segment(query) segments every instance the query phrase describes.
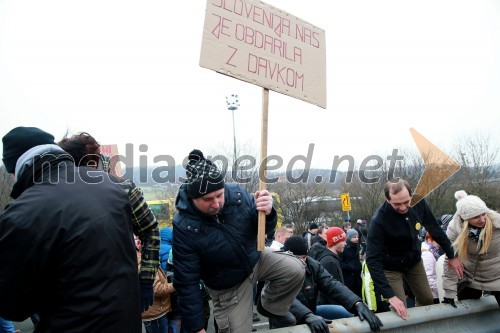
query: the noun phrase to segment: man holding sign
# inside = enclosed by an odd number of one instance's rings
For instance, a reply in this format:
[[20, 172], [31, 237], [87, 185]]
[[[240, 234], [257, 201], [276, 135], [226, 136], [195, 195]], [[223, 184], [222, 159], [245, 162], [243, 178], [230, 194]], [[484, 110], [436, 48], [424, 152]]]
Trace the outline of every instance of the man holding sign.
[[180, 187], [176, 200], [177, 213], [174, 218], [173, 254], [176, 259], [174, 283], [178, 296], [183, 325], [187, 332], [204, 332], [205, 320], [199, 282], [203, 280], [214, 303], [214, 316], [221, 331], [240, 332], [250, 332], [252, 324], [253, 288], [256, 281], [268, 281], [262, 293], [258, 308], [260, 313], [287, 326], [295, 324], [295, 320], [288, 311], [304, 280], [305, 266], [298, 258], [282, 253], [276, 253], [268, 248], [262, 252], [257, 251], [257, 239], [258, 211], [266, 212], [266, 233], [272, 230], [276, 227], [277, 216], [272, 204], [273, 200], [271, 194], [266, 190], [256, 192], [254, 198], [237, 184], [224, 184], [224, 174], [198, 150], [190, 152], [187, 167], [187, 182]]

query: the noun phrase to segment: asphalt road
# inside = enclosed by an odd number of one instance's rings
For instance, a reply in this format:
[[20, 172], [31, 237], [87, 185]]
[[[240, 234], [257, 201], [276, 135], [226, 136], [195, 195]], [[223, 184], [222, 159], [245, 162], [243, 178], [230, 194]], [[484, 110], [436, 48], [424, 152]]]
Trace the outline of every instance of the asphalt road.
[[[22, 322], [14, 322], [14, 325], [16, 329], [20, 329], [22, 333], [32, 333], [34, 332], [34, 328], [32, 323], [30, 319], [28, 319]], [[253, 324], [253, 328], [258, 331], [265, 330], [269, 329], [268, 328], [268, 322], [267, 318], [259, 315], [259, 321], [255, 321]], [[213, 323], [213, 316], [210, 317], [207, 333], [215, 333], [215, 331]], [[142, 332], [146, 333], [144, 326]], [[257, 313], [255, 309], [254, 308], [254, 312]]]
[[[32, 333], [34, 332], [34, 328], [32, 323], [30, 319], [29, 319], [22, 322], [14, 322], [14, 327], [21, 330], [21, 333]], [[146, 333], [146, 332], [143, 326], [142, 333]]]
[[[20, 329], [21, 331], [21, 333], [32, 333], [34, 332], [34, 328], [32, 323], [30, 319], [29, 319], [22, 322], [14, 322], [14, 325], [15, 329]], [[146, 333], [146, 332], [143, 326], [142, 333]]]

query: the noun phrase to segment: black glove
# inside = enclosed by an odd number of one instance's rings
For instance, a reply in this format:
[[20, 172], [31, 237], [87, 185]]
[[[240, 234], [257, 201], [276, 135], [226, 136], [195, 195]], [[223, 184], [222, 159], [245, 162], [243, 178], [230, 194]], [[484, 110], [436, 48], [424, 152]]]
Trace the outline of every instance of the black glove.
[[154, 298], [154, 296], [153, 281], [145, 280], [140, 280], [140, 288], [141, 308], [141, 312], [148, 310], [149, 306], [153, 304]]
[[442, 303], [449, 304], [453, 306], [454, 308], [458, 308], [457, 307], [455, 303], [453, 298], [448, 298], [444, 297]]
[[358, 315], [361, 321], [366, 320], [369, 324], [370, 327], [373, 332], [379, 332], [383, 324], [379, 318], [362, 302], [358, 302], [355, 306]]
[[311, 313], [310, 313], [305, 316], [304, 320], [306, 324], [307, 324], [311, 331], [311, 333], [329, 333], [329, 328], [327, 324], [327, 323], [323, 317], [315, 315]]

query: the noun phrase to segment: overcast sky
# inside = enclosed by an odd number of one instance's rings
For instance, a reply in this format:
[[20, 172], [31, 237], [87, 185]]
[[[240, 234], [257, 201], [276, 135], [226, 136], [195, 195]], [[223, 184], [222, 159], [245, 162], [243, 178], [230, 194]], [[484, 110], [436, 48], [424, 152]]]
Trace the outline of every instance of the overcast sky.
[[[253, 145], [255, 152], [259, 152], [262, 88], [200, 67], [199, 62], [206, 1], [192, 1], [0, 0], [0, 136], [17, 126], [36, 126], [55, 135], [57, 141], [67, 132], [87, 131], [102, 143], [117, 143], [122, 154], [126, 143], [133, 143], [137, 161], [140, 143], [148, 146], [147, 158], [150, 166], [154, 155], [169, 154], [179, 162], [194, 148], [210, 153], [232, 152], [233, 134], [231, 114], [226, 107], [226, 96], [234, 93], [240, 96], [240, 108], [235, 112], [236, 140], [238, 144]], [[327, 109], [270, 91], [268, 154], [279, 154], [287, 161], [294, 155], [307, 153], [309, 144], [314, 144], [313, 166], [330, 167], [335, 155], [354, 155], [358, 164], [367, 155], [385, 153], [402, 146], [415, 147], [409, 129], [413, 127], [432, 142], [446, 151], [453, 140], [474, 131], [488, 132], [498, 144], [500, 119], [500, 2], [495, 0], [405, 1], [369, 1], [269, 0], [265, 2], [326, 30]]]

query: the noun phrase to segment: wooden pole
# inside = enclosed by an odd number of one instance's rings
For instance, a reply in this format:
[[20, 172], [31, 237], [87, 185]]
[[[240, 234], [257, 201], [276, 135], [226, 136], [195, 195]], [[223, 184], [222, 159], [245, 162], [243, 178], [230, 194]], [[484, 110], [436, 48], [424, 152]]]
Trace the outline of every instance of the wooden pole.
[[[266, 165], [265, 160], [267, 156], [268, 113], [269, 99], [269, 89], [263, 87], [262, 102], [262, 109], [261, 132], [261, 155], [259, 167], [259, 190], [261, 191], [266, 189], [266, 182], [264, 181], [266, 178]], [[257, 248], [258, 251], [263, 251], [265, 248], [265, 224], [266, 216], [264, 211], [260, 211], [258, 217], [258, 225]]]

